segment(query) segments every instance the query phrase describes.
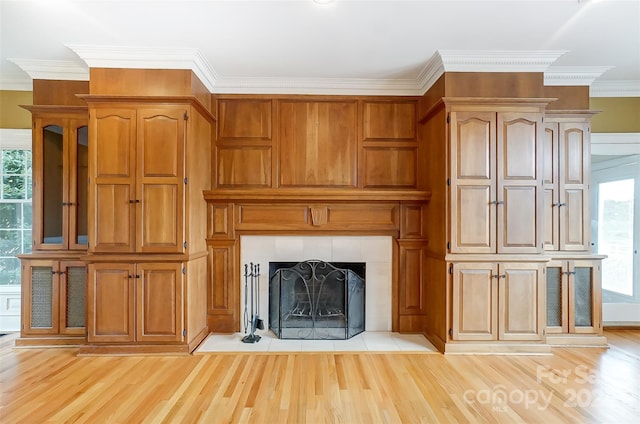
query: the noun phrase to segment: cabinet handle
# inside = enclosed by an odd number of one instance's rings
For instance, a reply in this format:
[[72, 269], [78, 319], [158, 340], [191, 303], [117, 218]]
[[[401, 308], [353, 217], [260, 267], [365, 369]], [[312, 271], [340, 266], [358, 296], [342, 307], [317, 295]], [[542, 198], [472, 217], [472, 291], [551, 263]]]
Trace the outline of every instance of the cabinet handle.
[[140, 275], [135, 275], [136, 280], [137, 279], [140, 279]]
[[495, 201], [491, 201], [490, 204], [495, 205], [497, 205], [497, 201], [493, 200]]
[[504, 201], [496, 201], [496, 205], [500, 205], [504, 204]]
[[129, 200], [130, 205], [131, 204], [135, 203], [135, 200]]
[[558, 203], [558, 207], [566, 206], [566, 203]]
[[128, 275], [128, 279], [132, 279], [134, 277], [132, 275]]

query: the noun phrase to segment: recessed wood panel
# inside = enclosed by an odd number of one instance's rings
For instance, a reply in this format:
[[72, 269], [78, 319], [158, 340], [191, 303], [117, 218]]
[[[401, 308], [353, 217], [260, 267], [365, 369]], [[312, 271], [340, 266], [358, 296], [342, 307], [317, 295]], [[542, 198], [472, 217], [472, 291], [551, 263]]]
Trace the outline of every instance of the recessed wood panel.
[[585, 190], [581, 189], [565, 189], [563, 202], [566, 204], [561, 208], [561, 214], [563, 214], [563, 220], [564, 224], [561, 236], [561, 242], [563, 249], [570, 250], [586, 250], [587, 241], [585, 238], [587, 232], [585, 228], [585, 211], [586, 209], [584, 203]]
[[453, 304], [452, 311], [452, 327], [454, 340], [484, 340], [488, 341], [497, 339], [497, 321], [498, 303], [497, 288], [493, 277], [497, 270], [497, 265], [490, 263], [472, 263], [468, 264], [454, 264], [453, 276], [452, 299]]
[[583, 184], [585, 179], [583, 162], [584, 154], [583, 149], [585, 144], [584, 137], [584, 132], [579, 128], [574, 128], [563, 131], [564, 153], [564, 184]]
[[161, 342], [180, 341], [182, 337], [182, 330], [184, 325], [182, 305], [183, 294], [181, 264], [177, 263], [161, 263], [159, 264], [150, 264], [138, 265], [136, 274], [141, 277], [136, 279], [137, 291], [136, 295], [137, 307], [137, 341], [152, 341]]
[[218, 186], [223, 187], [239, 187], [243, 186], [262, 187], [271, 187], [271, 147], [250, 147], [248, 146], [235, 148], [223, 147], [218, 149], [217, 162], [217, 178]]
[[105, 178], [114, 177], [127, 178], [132, 177], [132, 166], [135, 155], [135, 143], [136, 131], [135, 118], [136, 114], [134, 110], [127, 109], [117, 110], [111, 109], [107, 111], [95, 110], [95, 119], [90, 120], [94, 127], [90, 130], [95, 134], [95, 154], [93, 158], [95, 164], [94, 169], [94, 175], [98, 178]]
[[541, 266], [537, 264], [508, 264], [500, 264], [499, 297], [499, 339], [504, 340], [540, 340], [542, 336], [543, 319], [541, 315], [542, 303]]
[[498, 206], [498, 222], [503, 223], [501, 234], [501, 241], [499, 244], [499, 253], [515, 253], [518, 251], [513, 249], [529, 249], [529, 253], [533, 253], [537, 252], [537, 216], [536, 212], [537, 198], [536, 199], [537, 189], [535, 186], [529, 187], [521, 186], [504, 187], [502, 192], [504, 204]]
[[417, 238], [423, 236], [423, 210], [421, 205], [402, 205], [400, 209], [401, 215], [400, 238]]
[[272, 107], [272, 100], [240, 99], [222, 99], [218, 101], [218, 140], [250, 139], [267, 140], [271, 139]]
[[456, 149], [457, 173], [458, 179], [490, 179], [493, 175], [491, 155], [492, 151], [492, 141], [494, 138], [494, 114], [488, 112], [485, 118], [482, 113], [475, 116], [468, 117], [463, 114], [458, 114], [458, 118], [455, 122], [456, 140]]
[[94, 222], [100, 225], [93, 225], [94, 235], [91, 246], [96, 252], [105, 251], [135, 251], [135, 241], [131, 227], [135, 222], [135, 205], [129, 202], [132, 198], [131, 186], [127, 184], [99, 184], [94, 187], [95, 193], [95, 217]]
[[357, 133], [356, 102], [304, 102], [284, 101], [279, 103], [279, 181], [281, 186], [327, 186], [356, 187], [356, 134]]
[[306, 205], [248, 205], [238, 205], [237, 210], [238, 216], [237, 229], [272, 229], [274, 225], [278, 225], [280, 229], [287, 228], [309, 228], [310, 224], [309, 213], [309, 207]]
[[177, 177], [182, 168], [181, 161], [183, 157], [184, 141], [184, 122], [180, 116], [182, 111], [150, 110], [139, 111], [138, 122], [138, 138], [139, 160], [138, 175], [142, 177]]
[[400, 258], [399, 267], [399, 279], [398, 286], [400, 295], [399, 300], [399, 311], [400, 315], [411, 314], [420, 314], [425, 312], [426, 304], [425, 292], [423, 286], [422, 277], [425, 265], [424, 260], [424, 251], [421, 245], [412, 244], [407, 244], [400, 242], [399, 249]]
[[378, 187], [392, 187], [415, 188], [417, 185], [417, 150], [414, 148], [364, 148], [364, 186], [369, 188]]
[[503, 177], [506, 179], [529, 180], [536, 180], [537, 176], [537, 121], [518, 116], [517, 114], [500, 114], [500, 120], [501, 130], [499, 140], [502, 145], [499, 149], [502, 153], [502, 162], [498, 167], [504, 171]]
[[414, 140], [416, 137], [416, 104], [412, 102], [408, 103], [390, 102], [365, 102], [363, 106], [363, 131], [365, 140], [378, 140], [382, 139], [391, 140]]
[[141, 200], [140, 211], [138, 222], [141, 226], [138, 230], [139, 238], [139, 250], [144, 251], [163, 252], [183, 252], [184, 235], [179, 230], [183, 228], [182, 217], [182, 185], [170, 184], [142, 184], [139, 196]]
[[233, 216], [234, 204], [218, 204], [208, 203], [208, 216], [207, 237], [211, 238], [214, 237], [218, 237], [231, 238]]
[[452, 251], [460, 253], [493, 253], [495, 248], [495, 207], [491, 203], [491, 186], [467, 186], [457, 185], [457, 191], [455, 216], [456, 220], [452, 222], [454, 241]]
[[235, 279], [235, 240], [220, 242], [216, 242], [208, 247], [209, 255], [209, 265], [210, 285], [207, 292], [208, 296], [207, 306], [209, 314], [216, 315], [225, 315], [234, 316], [239, 305], [236, 305], [236, 293], [239, 293], [239, 288]]
[[340, 228], [346, 230], [358, 228], [379, 229], [387, 229], [394, 230], [396, 227], [397, 205], [373, 205], [330, 205], [328, 208], [328, 225], [334, 228]]

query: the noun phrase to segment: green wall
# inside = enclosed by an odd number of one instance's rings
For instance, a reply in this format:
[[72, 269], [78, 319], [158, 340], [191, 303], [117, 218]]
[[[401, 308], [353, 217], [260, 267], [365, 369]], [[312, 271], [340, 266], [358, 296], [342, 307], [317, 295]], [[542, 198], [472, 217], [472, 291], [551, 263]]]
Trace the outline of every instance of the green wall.
[[633, 133], [640, 132], [640, 97], [626, 97], [614, 98], [596, 97], [590, 99], [590, 109], [603, 111], [593, 117], [591, 128], [592, 133]]
[[33, 104], [33, 96], [31, 91], [16, 91], [0, 90], [0, 128], [23, 129], [31, 128], [31, 113], [18, 105], [29, 105]]

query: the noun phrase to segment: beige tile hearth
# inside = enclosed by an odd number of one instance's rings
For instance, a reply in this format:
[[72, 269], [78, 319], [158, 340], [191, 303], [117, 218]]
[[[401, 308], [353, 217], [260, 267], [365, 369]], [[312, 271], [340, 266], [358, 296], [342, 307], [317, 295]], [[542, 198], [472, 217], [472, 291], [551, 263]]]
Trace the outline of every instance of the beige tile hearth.
[[267, 352], [271, 353], [278, 352], [400, 352], [437, 353], [437, 349], [421, 334], [403, 334], [391, 332], [364, 332], [348, 340], [281, 340], [268, 331], [258, 331], [257, 334], [262, 337], [258, 343], [244, 343], [240, 340], [246, 335], [244, 333], [224, 334], [210, 334], [193, 354], [236, 352]]

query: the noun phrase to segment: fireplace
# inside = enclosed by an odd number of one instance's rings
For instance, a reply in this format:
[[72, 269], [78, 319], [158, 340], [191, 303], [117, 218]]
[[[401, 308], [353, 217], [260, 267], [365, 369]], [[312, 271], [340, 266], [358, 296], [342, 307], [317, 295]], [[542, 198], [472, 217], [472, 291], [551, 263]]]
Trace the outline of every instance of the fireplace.
[[271, 262], [269, 266], [269, 328], [279, 339], [348, 339], [365, 331], [365, 263], [331, 263], [318, 260], [309, 260], [301, 262]]

